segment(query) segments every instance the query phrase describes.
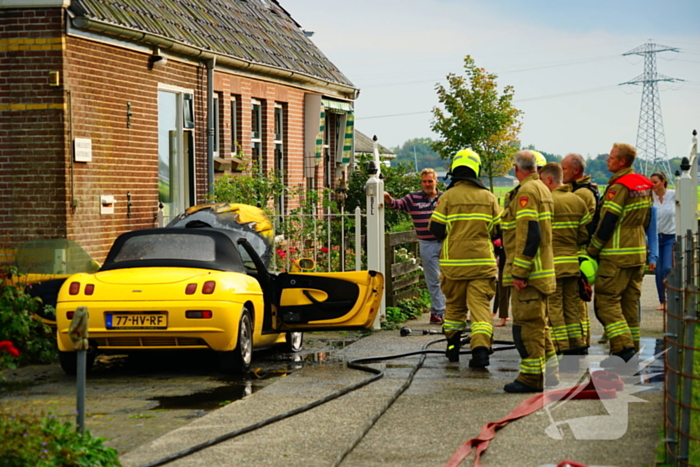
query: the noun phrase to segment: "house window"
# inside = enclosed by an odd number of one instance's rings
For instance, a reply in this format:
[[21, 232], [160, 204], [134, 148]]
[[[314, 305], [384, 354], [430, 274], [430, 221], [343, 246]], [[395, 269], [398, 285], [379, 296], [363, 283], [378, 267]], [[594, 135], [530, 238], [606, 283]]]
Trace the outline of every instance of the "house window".
[[194, 136], [194, 118], [193, 95], [192, 91], [161, 85], [158, 92], [158, 183], [159, 201], [162, 205], [166, 224], [172, 218], [182, 212], [190, 206], [196, 204], [195, 193]]
[[[279, 103], [275, 103], [274, 112], [274, 169], [275, 175], [281, 179], [285, 179], [286, 163], [284, 143], [286, 119], [285, 105]], [[285, 193], [281, 192], [275, 200], [275, 209], [279, 216], [285, 216]]]
[[261, 101], [252, 98], [251, 111], [251, 134], [252, 156], [253, 162], [257, 164], [258, 171], [262, 173], [263, 171], [262, 148], [262, 130], [263, 126], [262, 124], [263, 118], [262, 111], [263, 107]]
[[232, 157], [237, 157], [241, 150], [239, 128], [239, 107], [240, 99], [235, 96], [231, 96], [230, 103], [231, 144], [230, 150]]

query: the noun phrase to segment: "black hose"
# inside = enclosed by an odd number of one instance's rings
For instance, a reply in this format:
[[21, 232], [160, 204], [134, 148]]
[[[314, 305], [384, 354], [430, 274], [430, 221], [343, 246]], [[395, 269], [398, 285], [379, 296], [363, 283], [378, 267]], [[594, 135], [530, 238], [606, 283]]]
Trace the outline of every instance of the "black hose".
[[[364, 357], [348, 361], [346, 367], [375, 374], [374, 376], [355, 384], [342, 389], [330, 395], [306, 405], [270, 418], [241, 429], [222, 435], [166, 457], [139, 467], [157, 467], [185, 457], [212, 446], [304, 412], [324, 404], [365, 386], [380, 379], [384, 376], [384, 372], [380, 370], [359, 364], [406, 357], [416, 355], [422, 355], [421, 359], [411, 371], [408, 378], [392, 397], [370, 421], [360, 434], [342, 454], [337, 457], [333, 465], [338, 466], [357, 445], [376, 422], [405, 390], [409, 387], [415, 374], [423, 364], [427, 354], [439, 354], [444, 355], [445, 351], [433, 350], [427, 350], [428, 346], [446, 340], [442, 338], [430, 341], [424, 345], [422, 350], [400, 354], [381, 356]], [[493, 351], [514, 349], [515, 345], [508, 347], [493, 348]], [[494, 341], [494, 344], [513, 344], [513, 342], [505, 341]], [[470, 354], [471, 350], [459, 352], [461, 354]]]

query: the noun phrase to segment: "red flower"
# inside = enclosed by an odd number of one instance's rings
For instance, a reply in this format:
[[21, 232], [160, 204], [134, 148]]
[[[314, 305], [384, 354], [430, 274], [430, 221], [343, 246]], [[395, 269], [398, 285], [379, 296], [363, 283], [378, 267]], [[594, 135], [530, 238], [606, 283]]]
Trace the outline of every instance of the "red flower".
[[326, 247], [322, 247], [320, 250], [321, 253], [326, 254], [328, 253], [329, 249]]
[[285, 259], [287, 255], [285, 251], [281, 249], [278, 249], [276, 252], [277, 256], [281, 259]]
[[13, 356], [15, 357], [19, 357], [20, 353], [18, 349], [16, 349], [11, 341], [0, 341], [0, 351], [5, 351], [9, 353]]

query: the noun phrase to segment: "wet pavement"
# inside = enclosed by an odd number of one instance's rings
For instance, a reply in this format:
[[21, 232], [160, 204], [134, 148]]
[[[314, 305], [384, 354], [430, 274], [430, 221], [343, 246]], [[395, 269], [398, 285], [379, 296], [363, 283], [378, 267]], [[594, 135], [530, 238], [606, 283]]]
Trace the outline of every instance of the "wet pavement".
[[[409, 386], [407, 382], [422, 357], [417, 355], [383, 361], [369, 366], [385, 372], [381, 379], [313, 409], [215, 445], [168, 464], [174, 466], [254, 465], [259, 466], [441, 466], [467, 440], [477, 436], [484, 424], [500, 420], [530, 395], [505, 394], [501, 388], [516, 377], [520, 359], [513, 349], [495, 351], [488, 371], [469, 369], [467, 354], [457, 363], [449, 363], [442, 354], [444, 341], [428, 347], [440, 353], [427, 355]], [[297, 358], [285, 354], [268, 368], [265, 355], [255, 359], [258, 377], [235, 381], [200, 363], [173, 369], [152, 368], [143, 374], [123, 361], [88, 377], [87, 426], [93, 433], [108, 439], [106, 444], [118, 448], [124, 467], [147, 465], [167, 456], [284, 414], [366, 380], [373, 375], [346, 367], [348, 360], [413, 352], [442, 336], [414, 334], [402, 338], [398, 330], [376, 332], [355, 342], [345, 334], [329, 333], [327, 342]], [[482, 458], [482, 466], [541, 466], [569, 459], [591, 466], [631, 466], [653, 465], [655, 446], [661, 439], [663, 403], [659, 361], [618, 399], [625, 403], [614, 405], [599, 400], [561, 401], [513, 422], [500, 431]], [[70, 379], [53, 369], [40, 382], [0, 396], [0, 403], [18, 409], [56, 407], [69, 417], [75, 402]], [[641, 331], [645, 355], [654, 355], [664, 325], [656, 308], [653, 276], [645, 277]], [[603, 359], [607, 347], [596, 343], [603, 331], [591, 313], [594, 339], [590, 360]], [[438, 330], [424, 317], [406, 324], [415, 330]], [[581, 373], [563, 373], [560, 388], [579, 383]], [[494, 330], [496, 340], [511, 341], [511, 324]], [[461, 464], [472, 465], [473, 455]]]
[[[123, 453], [206, 414], [252, 394], [302, 368], [333, 361], [331, 353], [343, 348], [361, 337], [361, 332], [346, 333], [310, 333], [305, 336], [305, 349], [298, 354], [281, 353], [275, 350], [255, 352], [251, 373], [244, 376], [230, 376], [219, 371], [216, 355], [200, 352], [186, 353], [178, 352], [155, 354], [99, 356], [86, 381], [86, 428], [94, 435], [106, 439], [105, 444]], [[26, 367], [2, 372], [6, 383], [0, 384], [0, 410], [12, 413], [52, 414], [72, 422], [76, 419], [76, 386], [74, 377], [66, 376], [58, 364]]]

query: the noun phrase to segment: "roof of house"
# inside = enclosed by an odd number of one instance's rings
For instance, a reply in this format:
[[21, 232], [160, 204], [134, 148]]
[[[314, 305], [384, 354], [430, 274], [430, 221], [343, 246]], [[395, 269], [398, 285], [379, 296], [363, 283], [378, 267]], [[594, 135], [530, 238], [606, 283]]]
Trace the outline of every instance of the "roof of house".
[[[374, 146], [374, 141], [368, 136], [356, 129], [355, 130], [355, 153], [368, 153], [372, 155]], [[385, 159], [392, 159], [396, 157], [394, 153], [386, 147], [379, 144], [379, 147], [378, 147], [380, 155]]]
[[97, 30], [140, 41], [138, 36], [132, 33], [141, 33], [142, 41], [147, 41], [148, 37], [163, 44], [164, 50], [169, 43], [175, 51], [182, 46], [237, 59], [244, 63], [297, 73], [327, 82], [354, 88], [351, 82], [323, 53], [306, 35], [300, 26], [276, 0], [72, 0], [69, 10], [74, 27]]

